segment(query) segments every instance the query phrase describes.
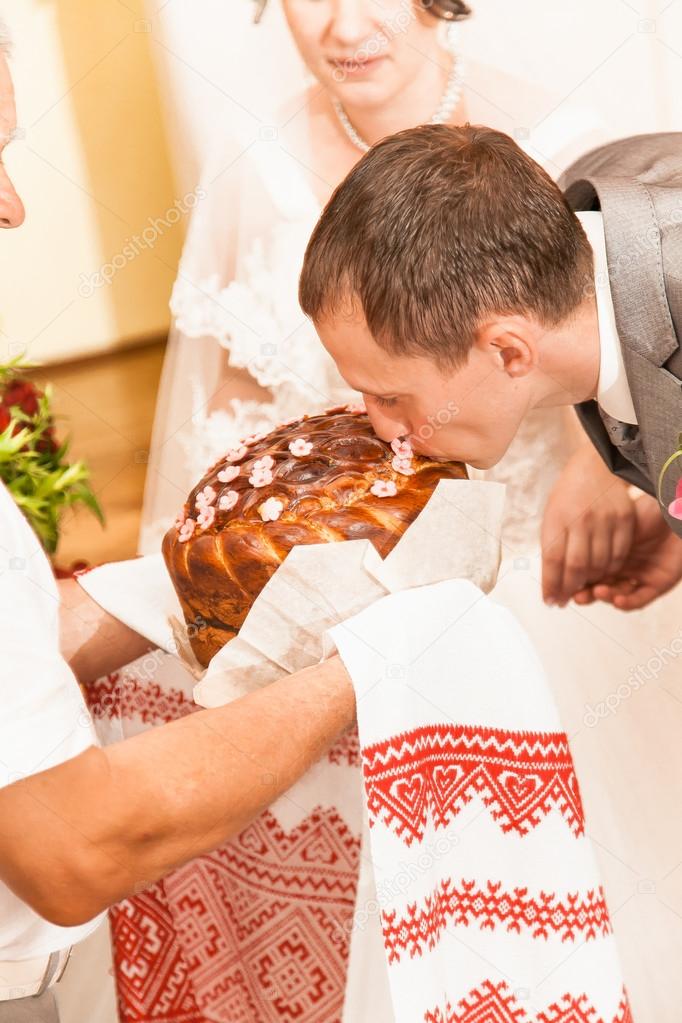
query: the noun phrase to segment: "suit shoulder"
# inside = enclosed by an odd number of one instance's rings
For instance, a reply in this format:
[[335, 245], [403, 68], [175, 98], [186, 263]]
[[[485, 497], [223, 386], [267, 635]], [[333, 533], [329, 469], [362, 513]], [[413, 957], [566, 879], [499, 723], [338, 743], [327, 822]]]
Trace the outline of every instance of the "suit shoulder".
[[671, 132], [631, 136], [611, 142], [593, 149], [574, 162], [563, 175], [559, 183], [564, 191], [576, 182], [583, 180], [589, 181], [598, 178], [634, 178], [647, 175], [659, 165], [662, 175], [682, 176], [682, 132]]

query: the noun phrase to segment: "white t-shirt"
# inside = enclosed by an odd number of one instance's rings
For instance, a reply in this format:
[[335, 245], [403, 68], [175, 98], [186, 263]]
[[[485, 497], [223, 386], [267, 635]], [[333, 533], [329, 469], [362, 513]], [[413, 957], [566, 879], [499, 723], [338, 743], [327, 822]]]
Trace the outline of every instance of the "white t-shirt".
[[[97, 742], [95, 732], [76, 679], [59, 652], [59, 593], [49, 562], [35, 535], [4, 485], [0, 485], [0, 787], [70, 759]], [[101, 916], [80, 927], [64, 928], [47, 923], [0, 882], [0, 962], [37, 958], [78, 942], [95, 929]], [[40, 862], [34, 862], [34, 870], [40, 870]]]

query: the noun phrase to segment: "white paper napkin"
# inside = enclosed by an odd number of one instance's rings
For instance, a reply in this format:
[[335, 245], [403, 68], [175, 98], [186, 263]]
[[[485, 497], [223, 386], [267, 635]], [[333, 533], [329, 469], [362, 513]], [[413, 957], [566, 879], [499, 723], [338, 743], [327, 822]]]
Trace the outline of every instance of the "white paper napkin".
[[194, 692], [196, 702], [206, 707], [218, 706], [266, 684], [283, 674], [317, 663], [324, 657], [324, 632], [389, 593], [454, 578], [467, 578], [486, 592], [494, 586], [499, 565], [500, 535], [505, 489], [502, 484], [463, 480], [441, 480], [425, 507], [384, 561], [370, 542], [365, 540], [295, 547], [255, 601], [239, 633], [216, 654]]

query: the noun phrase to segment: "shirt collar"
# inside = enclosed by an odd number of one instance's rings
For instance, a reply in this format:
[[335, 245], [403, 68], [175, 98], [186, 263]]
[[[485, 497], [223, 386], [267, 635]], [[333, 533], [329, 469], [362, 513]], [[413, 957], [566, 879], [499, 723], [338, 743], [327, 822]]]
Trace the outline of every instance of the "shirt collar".
[[597, 400], [602, 409], [613, 418], [625, 423], [636, 425], [637, 419], [625, 370], [620, 340], [618, 333], [610, 284], [605, 235], [602, 212], [596, 211], [581, 211], [576, 214], [581, 223], [593, 250], [594, 256], [595, 287], [600, 341], [600, 367], [597, 391]]

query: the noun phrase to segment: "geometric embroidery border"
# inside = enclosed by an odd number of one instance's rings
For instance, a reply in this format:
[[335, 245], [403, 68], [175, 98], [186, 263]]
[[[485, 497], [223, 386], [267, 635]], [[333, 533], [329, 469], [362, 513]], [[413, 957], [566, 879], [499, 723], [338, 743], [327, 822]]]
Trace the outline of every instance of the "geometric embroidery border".
[[381, 820], [408, 844], [422, 839], [429, 817], [436, 828], [444, 828], [476, 796], [482, 800], [503, 831], [526, 835], [554, 810], [558, 810], [575, 837], [584, 835], [584, 815], [572, 758], [565, 733], [514, 732], [484, 727], [431, 724], [362, 749], [364, 779], [371, 827]]

